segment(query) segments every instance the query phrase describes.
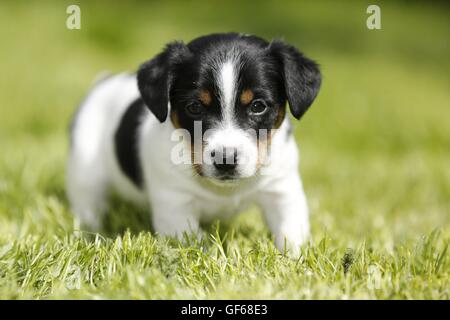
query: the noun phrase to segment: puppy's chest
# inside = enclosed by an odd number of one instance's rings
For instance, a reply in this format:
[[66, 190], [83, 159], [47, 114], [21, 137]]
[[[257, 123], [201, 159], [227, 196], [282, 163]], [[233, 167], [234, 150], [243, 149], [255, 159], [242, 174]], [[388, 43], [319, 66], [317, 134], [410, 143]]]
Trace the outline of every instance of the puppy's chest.
[[229, 196], [217, 197], [206, 197], [194, 198], [191, 204], [194, 210], [200, 214], [200, 218], [207, 220], [215, 218], [227, 219], [238, 213], [243, 211], [253, 203], [253, 198], [249, 195], [245, 196], [233, 195], [227, 195]]

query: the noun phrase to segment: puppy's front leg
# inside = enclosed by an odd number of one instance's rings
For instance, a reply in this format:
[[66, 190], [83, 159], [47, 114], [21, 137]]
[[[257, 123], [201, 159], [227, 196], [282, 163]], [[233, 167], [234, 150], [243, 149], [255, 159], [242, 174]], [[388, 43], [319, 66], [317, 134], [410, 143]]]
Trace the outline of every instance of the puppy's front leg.
[[287, 253], [297, 257], [300, 251], [300, 246], [308, 240], [309, 236], [309, 220], [308, 207], [300, 179], [297, 174], [292, 174], [291, 176], [282, 178], [271, 185], [264, 191], [260, 193], [259, 202], [269, 227], [275, 238], [275, 244], [280, 251], [289, 250]]
[[159, 189], [158, 191], [154, 192], [150, 195], [152, 210], [152, 220], [154, 229], [160, 236], [169, 236], [178, 238], [179, 240], [183, 240], [184, 234], [191, 235], [196, 234], [200, 239], [201, 235], [199, 224], [199, 220], [197, 215], [191, 207], [191, 198], [185, 194], [172, 191]]

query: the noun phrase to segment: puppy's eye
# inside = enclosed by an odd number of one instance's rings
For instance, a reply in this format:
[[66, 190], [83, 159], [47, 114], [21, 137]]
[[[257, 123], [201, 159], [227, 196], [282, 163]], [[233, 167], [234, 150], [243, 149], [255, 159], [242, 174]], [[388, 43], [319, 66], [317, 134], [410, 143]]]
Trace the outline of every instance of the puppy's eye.
[[192, 102], [187, 105], [186, 108], [187, 113], [192, 117], [198, 117], [202, 115], [204, 109], [200, 102]]
[[263, 100], [257, 99], [252, 102], [250, 108], [251, 113], [255, 115], [260, 115], [264, 113], [267, 109], [267, 106]]

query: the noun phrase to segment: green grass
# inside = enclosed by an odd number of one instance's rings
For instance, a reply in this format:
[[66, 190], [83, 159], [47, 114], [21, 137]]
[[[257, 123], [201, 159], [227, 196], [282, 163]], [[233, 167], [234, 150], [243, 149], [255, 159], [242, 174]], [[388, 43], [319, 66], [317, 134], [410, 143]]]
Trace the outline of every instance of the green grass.
[[[366, 4], [362, 2], [286, 2], [280, 5], [278, 1], [234, 3], [227, 1], [161, 3], [133, 2], [129, 3], [81, 2], [82, 31], [70, 31], [65, 28], [65, 7], [73, 1], [5, 2], [0, 3], [0, 64], [0, 298], [242, 298], [297, 299], [301, 298], [372, 299], [450, 299], [450, 262], [447, 249], [450, 237], [450, 94], [449, 89], [450, 57], [448, 7], [432, 7], [423, 2], [381, 2], [383, 30], [371, 32], [365, 28]], [[114, 71], [129, 70], [158, 52], [165, 43], [174, 39], [188, 40], [210, 32], [231, 30], [257, 34], [268, 38], [282, 36], [320, 62], [324, 76], [323, 87], [313, 107], [297, 125], [296, 132], [302, 155], [301, 171], [311, 210], [312, 244], [304, 248], [300, 259], [292, 260], [276, 251], [258, 210], [254, 208], [230, 222], [209, 226], [210, 237], [202, 242], [182, 246], [175, 241], [152, 236], [148, 214], [116, 200], [102, 236], [75, 232], [64, 189], [64, 170], [67, 147], [67, 126], [71, 115], [97, 73], [105, 69]]]

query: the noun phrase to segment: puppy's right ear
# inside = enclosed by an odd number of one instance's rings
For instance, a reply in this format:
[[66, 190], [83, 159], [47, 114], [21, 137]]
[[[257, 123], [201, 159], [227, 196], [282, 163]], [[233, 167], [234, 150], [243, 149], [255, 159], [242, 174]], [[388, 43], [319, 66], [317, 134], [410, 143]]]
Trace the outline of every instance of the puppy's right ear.
[[173, 67], [182, 61], [185, 56], [189, 54], [189, 50], [185, 44], [181, 42], [174, 42], [167, 45], [167, 46], [162, 53], [158, 54], [155, 58], [146, 62], [140, 66], [137, 75], [137, 81], [139, 90], [144, 101], [147, 106], [161, 123], [166, 120], [168, 113], [169, 93], [172, 76]]

